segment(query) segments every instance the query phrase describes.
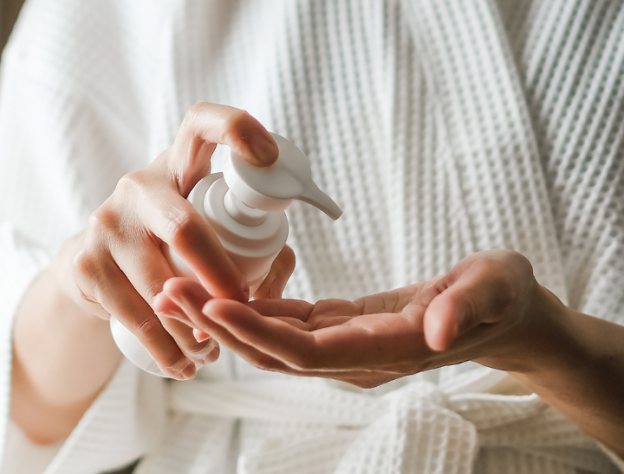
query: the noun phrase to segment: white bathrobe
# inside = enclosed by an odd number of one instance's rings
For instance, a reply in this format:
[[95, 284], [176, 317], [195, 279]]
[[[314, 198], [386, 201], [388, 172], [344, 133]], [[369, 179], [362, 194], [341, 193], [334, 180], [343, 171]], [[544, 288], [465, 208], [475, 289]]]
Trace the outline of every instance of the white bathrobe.
[[112, 470], [141, 458], [138, 473], [397, 473], [624, 473], [623, 463], [534, 395], [522, 394], [506, 374], [469, 363], [408, 377], [367, 392], [327, 380], [301, 379], [259, 371], [227, 351], [190, 382], [164, 382], [125, 362], [67, 440], [57, 446], [33, 447], [9, 420], [12, 320], [25, 289], [66, 238], [83, 227], [89, 214], [110, 194], [121, 175], [143, 167], [172, 143], [185, 110], [196, 101], [224, 103], [248, 110], [268, 128], [291, 139], [311, 158], [315, 180], [344, 208], [344, 217], [334, 223], [316, 210], [295, 204], [289, 211], [292, 245], [299, 262], [285, 295], [310, 300], [331, 297], [354, 298], [444, 274], [465, 255], [481, 249], [507, 246], [529, 257], [539, 281], [573, 308], [624, 325], [624, 8], [621, 1], [597, 0], [29, 0], [2, 61], [0, 118], [0, 439], [4, 439], [3, 474], [89, 474]]

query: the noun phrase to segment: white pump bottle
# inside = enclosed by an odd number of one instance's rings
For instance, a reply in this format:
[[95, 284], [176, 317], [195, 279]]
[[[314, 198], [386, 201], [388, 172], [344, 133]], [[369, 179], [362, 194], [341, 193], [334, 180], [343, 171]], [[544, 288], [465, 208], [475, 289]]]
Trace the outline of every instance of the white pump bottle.
[[[278, 161], [267, 167], [257, 167], [249, 164], [242, 157], [231, 151], [223, 173], [214, 173], [200, 180], [190, 193], [188, 199], [196, 210], [211, 224], [225, 249], [246, 278], [252, 295], [258, 288], [270, 270], [273, 261], [285, 244], [288, 234], [288, 222], [284, 210], [296, 199], [313, 205], [335, 220], [341, 216], [342, 210], [334, 201], [317, 187], [312, 178], [309, 160], [295, 145], [283, 137], [272, 133], [279, 150]], [[165, 376], [136, 336], [112, 316], [110, 322], [113, 338], [124, 355], [137, 366], [146, 371], [159, 376]], [[197, 279], [195, 275], [178, 254], [169, 248], [169, 258], [173, 269], [179, 275]]]

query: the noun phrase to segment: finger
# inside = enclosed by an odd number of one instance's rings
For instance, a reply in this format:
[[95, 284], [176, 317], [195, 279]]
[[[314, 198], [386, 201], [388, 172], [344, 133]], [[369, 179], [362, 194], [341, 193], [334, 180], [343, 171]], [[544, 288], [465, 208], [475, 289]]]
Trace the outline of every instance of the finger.
[[165, 283], [163, 290], [165, 295], [172, 297], [181, 294], [193, 305], [199, 308], [203, 307], [204, 304], [212, 298], [209, 292], [200, 284], [196, 281], [181, 277], [177, 277], [169, 280]]
[[206, 341], [211, 338], [210, 334], [198, 329], [192, 327], [192, 322], [183, 309], [180, 308], [167, 293], [163, 292], [158, 295], [155, 299], [154, 311], [158, 314], [165, 314], [172, 318], [177, 319], [187, 326], [192, 328], [192, 333], [196, 342], [200, 343]]
[[[178, 308], [182, 315], [176, 316], [188, 325], [193, 326], [198, 324], [187, 316], [186, 311], [180, 307], [176, 301], [185, 302], [188, 308], [192, 308], [197, 318], [204, 318], [201, 310], [205, 303], [210, 297], [203, 287], [193, 280], [182, 278], [176, 278], [166, 284], [165, 289], [157, 298], [158, 304], [156, 311], [168, 311], [164, 308]], [[278, 317], [299, 328], [307, 330], [311, 328], [306, 320], [314, 305], [301, 300], [260, 300], [249, 302], [255, 310], [259, 308], [272, 317]], [[194, 328], [194, 335], [198, 342], [205, 340], [211, 336], [204, 330]], [[177, 311], [169, 311], [173, 314]]]
[[198, 342], [193, 334], [193, 329], [179, 320], [164, 314], [159, 314], [159, 317], [164, 327], [173, 338], [181, 350], [187, 358], [197, 364], [202, 365], [216, 361], [219, 355], [219, 347], [217, 342], [210, 337], [202, 342]]
[[[155, 303], [158, 296], [162, 294], [164, 282], [173, 277], [173, 273], [161, 251], [151, 239], [136, 248], [125, 246], [113, 246], [111, 251], [120, 268], [124, 273], [138, 292], [156, 312]], [[193, 336], [193, 329], [179, 321], [174, 321], [168, 317], [163, 318], [159, 317], [162, 325], [173, 338], [187, 358], [198, 364], [203, 364], [215, 361], [219, 353], [209, 354], [218, 344], [208, 341], [209, 336], [198, 340]], [[177, 305], [167, 298], [159, 298], [159, 315], [175, 314], [181, 317], [183, 313]]]
[[155, 312], [167, 314], [171, 317], [178, 319], [183, 323], [195, 329], [199, 329], [187, 315], [183, 308], [176, 302], [176, 294], [183, 292], [186, 294], [185, 298], [192, 300], [199, 309], [212, 297], [201, 284], [194, 280], [182, 277], [175, 277], [168, 280], [163, 287], [163, 291], [155, 298], [153, 307]]
[[[210, 323], [202, 312], [202, 308], [208, 300], [208, 296], [200, 285], [191, 280], [181, 278], [177, 278], [168, 282], [165, 286], [165, 290], [163, 294], [172, 301], [185, 313], [185, 317], [189, 318], [194, 326], [202, 328], [201, 332], [205, 334], [211, 333], [215, 325]], [[235, 336], [220, 328], [219, 332], [223, 337], [220, 341], [230, 348], [236, 348], [237, 351], [243, 358], [248, 357], [249, 363], [253, 358], [254, 364], [267, 370], [271, 370], [285, 372], [287, 367], [284, 363], [273, 358], [252, 347], [237, 340]]]
[[[233, 262], [223, 247], [214, 231], [208, 223], [193, 207], [188, 201], [173, 191], [164, 191], [153, 195], [141, 195], [137, 209], [139, 217], [153, 234], [172, 247], [175, 252], [186, 262], [209, 292], [216, 296], [247, 301], [249, 292], [246, 280], [238, 268]], [[168, 277], [174, 276], [170, 273]]]
[[211, 338], [210, 334], [207, 333], [201, 330], [195, 329], [193, 329], [193, 336], [197, 342], [203, 342]]
[[310, 317], [315, 306], [314, 305], [303, 300], [287, 299], [275, 300], [277, 299], [268, 299], [266, 300], [256, 300], [248, 302], [248, 306], [263, 316], [272, 317], [288, 317], [298, 319], [306, 323]]
[[361, 303], [338, 299], [333, 299], [321, 300], [314, 304], [311, 304], [303, 300], [289, 299], [275, 300], [277, 299], [270, 299], [268, 300], [258, 300], [250, 301], [247, 305], [263, 316], [296, 319], [309, 324], [310, 329], [318, 329], [327, 325], [333, 325], [333, 321], [339, 320], [346, 321], [354, 317], [362, 315], [364, 310], [368, 310], [368, 306]]
[[276, 371], [284, 373], [294, 373], [294, 369], [288, 366], [283, 362], [238, 339], [230, 332], [226, 329], [212, 321], [207, 320], [200, 311], [194, 306], [188, 306], [181, 304], [193, 320], [200, 320], [204, 330], [208, 331], [221, 344], [236, 352], [240, 356], [248, 362], [264, 370]]
[[174, 301], [163, 291], [155, 297], [152, 306], [153, 309], [156, 314], [176, 315], [176, 317], [180, 318], [182, 322], [186, 323], [190, 323], [190, 320], [186, 317], [184, 313]]
[[[331, 333], [323, 334], [317, 330], [313, 336], [303, 327], [278, 319], [285, 316], [296, 320], [306, 320], [314, 306], [304, 301], [296, 300], [273, 300], [255, 301], [246, 306], [230, 300], [218, 300], [223, 307], [213, 309], [220, 315], [212, 319], [220, 325], [220, 336], [234, 345], [234, 339], [253, 347], [260, 352], [295, 369], [326, 370], [330, 369], [344, 370], [360, 367], [364, 364], [373, 362], [378, 365], [383, 364], [383, 358], [370, 352], [371, 329], [355, 326], [340, 328]], [[200, 285], [188, 279], [178, 278], [166, 282], [165, 292], [186, 314], [192, 321], [192, 325], [216, 337], [211, 322], [206, 316], [205, 311], [211, 311], [205, 303], [208, 296]], [[397, 338], [385, 342], [385, 354], [392, 354]], [[270, 318], [264, 317], [254, 311], [253, 307], [260, 308], [270, 314], [274, 309], [274, 316]], [[268, 358], [259, 355], [256, 363], [263, 363], [268, 370]], [[402, 317], [397, 317], [401, 323], [407, 321]], [[223, 330], [230, 331], [226, 339]], [[413, 345], [414, 340], [403, 341]]]
[[456, 297], [450, 294], [445, 294], [434, 299], [426, 310], [424, 322], [425, 339], [429, 347], [436, 351], [442, 351], [448, 348], [451, 343], [459, 334], [459, 321], [465, 318], [466, 314], [470, 311], [466, 304], [465, 299]]
[[115, 317], [136, 336], [165, 374], [173, 378], [184, 379], [188, 378], [194, 374], [194, 365], [182, 353], [173, 339], [162, 326], [159, 320], [145, 300], [137, 292], [133, 286], [112, 259], [94, 259], [87, 256], [78, 257], [75, 267], [77, 271], [75, 277], [80, 287], [95, 300], [100, 302], [107, 312]]
[[186, 197], [196, 182], [210, 172], [210, 158], [217, 144], [224, 144], [255, 166], [269, 166], [278, 158], [278, 147], [271, 135], [257, 120], [245, 111], [224, 105], [208, 103], [197, 103], [190, 108], [183, 121], [168, 159], [169, 167], [177, 177], [179, 192]]
[[292, 274], [295, 268], [295, 255], [292, 249], [288, 246], [284, 246], [274, 261], [268, 274], [253, 296], [256, 300], [263, 299], [280, 299], [285, 286], [288, 280]]
[[304, 331], [277, 318], [269, 318], [261, 316], [250, 307], [230, 300], [214, 299], [204, 305], [203, 314], [229, 331], [238, 339], [298, 369], [341, 370], [385, 367], [397, 360], [405, 360], [409, 357], [413, 357], [416, 344], [408, 320], [403, 316], [392, 314], [383, 314], [369, 315], [351, 319], [346, 324], [324, 328], [311, 332]]
[[226, 329], [211, 321], [211, 325], [215, 334], [222, 344], [237, 354], [248, 363], [260, 369], [302, 377], [317, 377], [337, 380], [351, 384], [361, 388], [371, 388], [396, 378], [405, 374], [395, 374], [386, 371], [380, 372], [369, 370], [332, 370], [300, 369], [289, 366], [282, 361], [257, 349], [253, 346], [245, 343], [236, 338]]
[[[165, 314], [179, 320], [188, 326], [191, 322], [184, 312], [169, 296], [164, 293], [162, 293], [156, 297], [157, 306], [161, 309], [159, 310], [154, 309], [157, 314]], [[211, 338], [210, 334], [198, 329], [193, 328], [192, 331], [195, 341], [200, 343], [206, 341]]]
[[143, 241], [131, 246], [125, 245], [110, 245], [110, 252], [117, 265], [132, 284], [136, 290], [152, 308], [156, 296], [162, 292], [165, 282], [169, 279], [174, 277], [173, 271], [162, 253], [160, 247], [152, 239], [144, 239]]
[[193, 329], [193, 336], [198, 343], [208, 340], [211, 336], [189, 316], [190, 312], [200, 313], [203, 306], [211, 297], [202, 286], [195, 281], [185, 278], [174, 278], [167, 282], [162, 293], [158, 296], [158, 308], [175, 308], [178, 310], [172, 313], [173, 317], [178, 319], [185, 324]]
[[184, 313], [184, 317], [190, 321], [189, 326], [198, 330], [198, 335], [202, 333], [211, 334], [206, 328], [205, 317], [201, 311], [206, 302], [210, 299], [203, 288], [197, 283], [187, 279], [178, 278], [167, 283], [165, 287], [164, 295], [172, 300]]
[[405, 306], [411, 302], [415, 293], [419, 292], [423, 283], [415, 284], [384, 292], [365, 296], [356, 300], [353, 302], [359, 309], [360, 314], [391, 313], [395, 313], [401, 311]]
[[[180, 312], [179, 319], [192, 327], [197, 324], [188, 317], [186, 313], [175, 301], [186, 301], [199, 319], [204, 318], [201, 309], [210, 297], [203, 287], [195, 281], [184, 278], [174, 278], [166, 283], [163, 291], [156, 299], [155, 311], [160, 312], [176, 313], [176, 309]], [[303, 300], [270, 300], [255, 300], [248, 303], [251, 308], [268, 317], [280, 318], [301, 329], [308, 330], [314, 328], [306, 322], [315, 306]], [[198, 341], [206, 339], [210, 335], [202, 330], [195, 329], [195, 335]], [[173, 308], [172, 311], [166, 308]], [[332, 318], [337, 320], [341, 318]]]
[[405, 305], [401, 311], [401, 314], [413, 321], [415, 327], [424, 332], [423, 326], [424, 322], [424, 315], [426, 310], [436, 296], [437, 296], [444, 290], [444, 286], [440, 282], [441, 277], [436, 277], [431, 280], [406, 288], [413, 288], [413, 293], [411, 299], [408, 304]]

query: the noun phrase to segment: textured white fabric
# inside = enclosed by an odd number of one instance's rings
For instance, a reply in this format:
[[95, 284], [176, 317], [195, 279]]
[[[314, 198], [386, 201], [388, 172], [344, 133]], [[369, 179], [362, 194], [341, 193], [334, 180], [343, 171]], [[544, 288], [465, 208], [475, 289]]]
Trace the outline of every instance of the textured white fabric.
[[[224, 103], [247, 109], [270, 129], [291, 138], [312, 159], [314, 179], [345, 208], [344, 217], [334, 223], [313, 209], [295, 205], [289, 212], [292, 245], [299, 263], [285, 294], [310, 300], [335, 296], [352, 298], [426, 279], [449, 270], [464, 255], [483, 248], [509, 247], [529, 257], [539, 280], [574, 308], [624, 325], [624, 217], [623, 100], [624, 7], [616, 0], [361, 0], [174, 1], [170, 0], [29, 0], [4, 57], [0, 98], [0, 239], [0, 319], [3, 325], [0, 358], [0, 415], [5, 433], [10, 389], [10, 330], [16, 306], [28, 283], [67, 237], [81, 228], [89, 215], [112, 191], [121, 175], [144, 166], [172, 142], [186, 108], [200, 100]], [[281, 472], [573, 473], [577, 469], [600, 473], [618, 472], [598, 445], [534, 396], [491, 395], [505, 375], [469, 363], [411, 377], [365, 392], [330, 381], [297, 379], [261, 372], [225, 351], [220, 361], [200, 372], [195, 382], [166, 384], [125, 363], [47, 468], [46, 474], [98, 473], [143, 456], [138, 473]], [[3, 474], [16, 472], [14, 450], [3, 455]]]
[[5, 450], [10, 453], [11, 459], [10, 472], [8, 466], [3, 466], [3, 470], [6, 472], [20, 473], [43, 472], [54, 459], [58, 453], [63, 443], [59, 442], [52, 445], [42, 446], [36, 445], [29, 440], [11, 419], [7, 426], [7, 434]]

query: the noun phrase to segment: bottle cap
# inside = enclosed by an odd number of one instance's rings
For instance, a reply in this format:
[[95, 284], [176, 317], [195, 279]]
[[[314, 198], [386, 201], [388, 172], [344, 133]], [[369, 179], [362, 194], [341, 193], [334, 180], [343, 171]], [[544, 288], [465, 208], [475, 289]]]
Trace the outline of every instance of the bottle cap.
[[338, 219], [342, 213], [341, 208], [313, 182], [310, 163], [307, 157], [291, 142], [282, 136], [272, 133], [279, 149], [278, 160], [268, 167], [258, 167], [250, 164], [239, 155], [231, 151], [230, 158], [225, 166], [224, 177], [229, 188], [237, 197], [250, 207], [267, 211], [276, 211], [286, 209], [291, 203], [293, 199], [301, 200], [318, 208], [334, 220]]

